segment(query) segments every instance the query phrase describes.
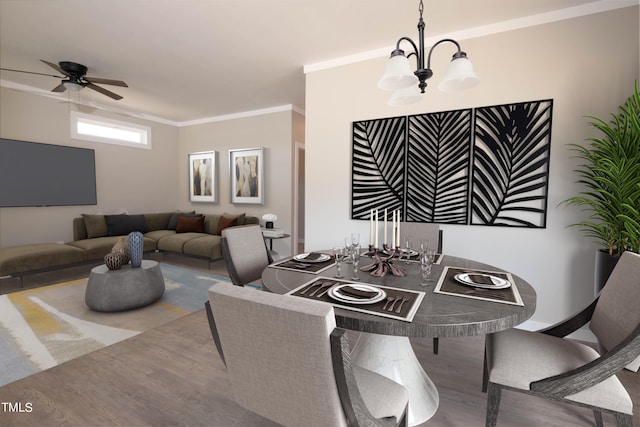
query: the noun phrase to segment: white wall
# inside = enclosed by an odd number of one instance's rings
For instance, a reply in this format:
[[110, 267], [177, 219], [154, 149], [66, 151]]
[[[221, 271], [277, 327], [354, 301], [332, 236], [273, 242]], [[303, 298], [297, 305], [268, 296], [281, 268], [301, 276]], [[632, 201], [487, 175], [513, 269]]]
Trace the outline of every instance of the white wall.
[[72, 219], [84, 213], [117, 213], [123, 211], [134, 213], [155, 212], [176, 209], [179, 182], [176, 161], [178, 153], [178, 129], [174, 127], [104, 112], [80, 106], [82, 112], [143, 124], [152, 128], [152, 149], [142, 149], [71, 139], [69, 111], [80, 107], [50, 98], [0, 87], [0, 137], [4, 138], [94, 149], [96, 163], [97, 205], [90, 206], [42, 207], [20, 207], [0, 208], [0, 247], [23, 244], [72, 240]]
[[[213, 212], [245, 213], [261, 218], [264, 213], [275, 213], [278, 217], [275, 227], [284, 229], [287, 234], [292, 230], [292, 175], [293, 147], [292, 122], [294, 113], [290, 110], [276, 113], [208, 123], [180, 128], [180, 140], [178, 156], [179, 184], [179, 208], [193, 210], [204, 213]], [[231, 204], [229, 170], [229, 149], [264, 147], [265, 197], [263, 205], [251, 204]], [[217, 150], [218, 156], [218, 201], [214, 203], [189, 203], [188, 192], [188, 154], [193, 152]], [[291, 239], [279, 239], [273, 241], [273, 249], [281, 255], [287, 256], [292, 254]]]
[[382, 72], [386, 58], [308, 73], [306, 77], [306, 211], [305, 250], [333, 247], [355, 230], [368, 237], [368, 221], [350, 221], [351, 151], [351, 125], [353, 121], [552, 98], [554, 102], [548, 201], [547, 229], [534, 229], [449, 225], [444, 225], [444, 253], [486, 262], [515, 273], [531, 283], [538, 293], [538, 307], [532, 321], [551, 323], [562, 319], [583, 306], [593, 297], [593, 261], [595, 245], [576, 229], [566, 227], [582, 217], [575, 208], [557, 207], [560, 202], [578, 191], [573, 171], [575, 164], [565, 144], [582, 142], [593, 133], [586, 123], [585, 115], [607, 116], [632, 93], [634, 80], [639, 78], [638, 8], [635, 7], [463, 41], [462, 45], [482, 80], [481, 85], [466, 92], [447, 94], [437, 91], [437, 84], [452, 54], [445, 45], [436, 49], [432, 61], [435, 74], [420, 103], [399, 108], [385, 106], [389, 93], [377, 89], [376, 84]]

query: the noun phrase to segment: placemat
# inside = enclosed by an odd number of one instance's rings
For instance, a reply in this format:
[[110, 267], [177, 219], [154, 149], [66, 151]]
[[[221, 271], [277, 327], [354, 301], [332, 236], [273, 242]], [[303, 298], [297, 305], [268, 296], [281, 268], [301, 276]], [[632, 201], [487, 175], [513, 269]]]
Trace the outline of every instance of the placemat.
[[[326, 254], [330, 256], [330, 259], [326, 261], [318, 263], [311, 263], [298, 261], [292, 258], [286, 259], [269, 265], [269, 267], [279, 268], [289, 270], [313, 274], [318, 274], [323, 271], [331, 267], [335, 264], [335, 260], [332, 255]], [[314, 252], [309, 255], [315, 254]]]
[[[414, 319], [415, 314], [425, 295], [425, 292], [395, 288], [348, 280], [325, 277], [316, 277], [293, 290], [287, 294], [304, 298], [322, 301], [330, 303], [335, 306], [349, 310], [410, 322]], [[351, 304], [333, 299], [328, 292], [333, 286], [341, 285], [343, 284], [361, 284], [375, 287], [383, 290], [386, 294], [386, 298], [376, 303], [364, 305], [362, 304]], [[398, 307], [401, 307], [400, 312], [397, 312]], [[401, 304], [403, 298], [407, 300]], [[388, 310], [392, 307], [393, 311]]]
[[[435, 293], [446, 294], [507, 304], [524, 306], [520, 295], [511, 274], [507, 272], [488, 271], [484, 270], [456, 268], [445, 266], [443, 271], [434, 290]], [[508, 288], [502, 289], [488, 289], [475, 287], [462, 284], [455, 279], [455, 276], [461, 273], [466, 273], [489, 274], [506, 280], [512, 285]]]

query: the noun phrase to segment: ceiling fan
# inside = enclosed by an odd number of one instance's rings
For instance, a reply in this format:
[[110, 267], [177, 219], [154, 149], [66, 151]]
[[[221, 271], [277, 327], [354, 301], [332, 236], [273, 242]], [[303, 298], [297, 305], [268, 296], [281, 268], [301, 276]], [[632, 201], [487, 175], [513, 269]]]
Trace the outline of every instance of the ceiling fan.
[[56, 64], [43, 60], [41, 61], [64, 75], [64, 77], [56, 75], [28, 71], [0, 68], [1, 70], [26, 73], [54, 77], [63, 79], [60, 84], [53, 89], [52, 92], [63, 92], [67, 89], [71, 91], [78, 91], [85, 87], [92, 89], [115, 100], [119, 100], [123, 98], [122, 96], [96, 85], [96, 83], [118, 86], [123, 87], [129, 87], [124, 81], [92, 77], [86, 77], [87, 67], [81, 64], [68, 61], [62, 61]]

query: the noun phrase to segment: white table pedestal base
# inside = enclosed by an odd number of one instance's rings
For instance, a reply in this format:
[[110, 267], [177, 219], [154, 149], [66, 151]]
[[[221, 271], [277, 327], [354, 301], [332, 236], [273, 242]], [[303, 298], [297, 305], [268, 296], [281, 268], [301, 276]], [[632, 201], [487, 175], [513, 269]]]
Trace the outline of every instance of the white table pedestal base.
[[352, 359], [353, 363], [370, 370], [376, 372], [405, 386], [408, 390], [409, 397], [408, 414], [408, 421], [411, 426], [420, 424], [426, 421], [434, 415], [439, 405], [439, 395], [437, 389], [420, 364], [413, 350], [408, 337], [395, 336], [361, 333], [356, 343], [352, 345]]

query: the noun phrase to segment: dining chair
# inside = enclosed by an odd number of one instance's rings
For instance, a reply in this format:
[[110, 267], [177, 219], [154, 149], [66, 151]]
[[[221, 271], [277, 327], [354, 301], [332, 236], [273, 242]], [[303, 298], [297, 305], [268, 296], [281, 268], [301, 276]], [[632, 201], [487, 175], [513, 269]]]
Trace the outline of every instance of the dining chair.
[[280, 295], [250, 288], [234, 286], [228, 283], [219, 283], [209, 288], [209, 300], [206, 305], [213, 338], [219, 353], [226, 366], [236, 402], [245, 408], [284, 426], [407, 426], [408, 393], [405, 387], [383, 376], [352, 364], [344, 329], [336, 328], [334, 310], [331, 304], [288, 295]]
[[261, 229], [259, 225], [252, 224], [252, 225], [229, 227], [222, 230], [221, 249], [228, 273], [231, 280], [234, 285], [239, 286], [254, 282], [259, 282], [263, 271], [273, 260], [266, 246]]
[[[602, 427], [602, 412], [614, 414], [618, 427], [631, 427], [633, 404], [628, 393], [615, 374], [637, 359], [640, 354], [640, 263], [640, 255], [626, 251], [620, 258], [606, 284], [595, 301], [586, 308], [572, 317], [549, 328], [536, 332], [513, 329], [487, 335], [486, 340], [483, 391], [488, 391], [486, 425], [492, 427], [496, 425], [502, 389], [511, 390], [566, 403], [591, 408], [594, 414], [596, 425]], [[565, 337], [587, 323], [603, 348], [602, 354], [588, 346]]]
[[[438, 254], [442, 254], [442, 243], [443, 233], [438, 224], [429, 223], [407, 222], [401, 222], [400, 227], [401, 233], [401, 237], [409, 236], [415, 242], [416, 240], [424, 242], [428, 242], [429, 246], [437, 251]], [[439, 337], [434, 337], [432, 341], [433, 345], [433, 354], [438, 354], [439, 350]], [[403, 241], [400, 245], [404, 245]], [[416, 246], [414, 242], [413, 246]]]

